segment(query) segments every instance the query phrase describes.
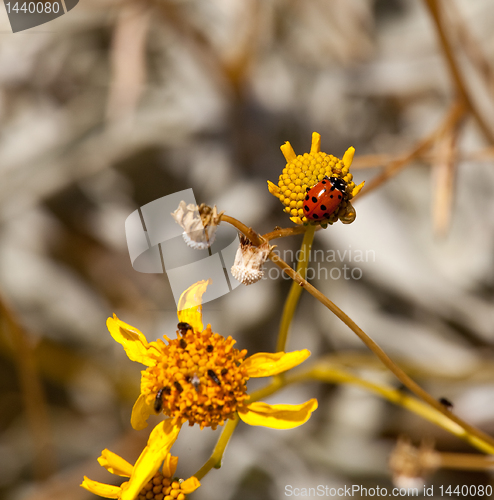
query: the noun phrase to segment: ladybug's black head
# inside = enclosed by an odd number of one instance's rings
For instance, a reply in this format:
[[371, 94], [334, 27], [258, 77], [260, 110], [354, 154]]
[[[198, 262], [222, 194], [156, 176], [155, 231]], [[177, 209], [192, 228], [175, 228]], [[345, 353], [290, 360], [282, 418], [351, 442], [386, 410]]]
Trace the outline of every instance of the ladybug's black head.
[[347, 185], [345, 181], [343, 179], [335, 177], [330, 177], [329, 179], [333, 187], [343, 193], [345, 193]]

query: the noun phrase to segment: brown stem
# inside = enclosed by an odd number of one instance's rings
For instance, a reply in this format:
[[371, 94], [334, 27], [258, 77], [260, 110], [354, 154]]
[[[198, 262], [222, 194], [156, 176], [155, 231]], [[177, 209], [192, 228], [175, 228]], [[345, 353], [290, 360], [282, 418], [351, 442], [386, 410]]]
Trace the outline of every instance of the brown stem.
[[[284, 228], [277, 228], [270, 232], [265, 234], [262, 236], [265, 240], [269, 241], [274, 239], [286, 237], [295, 235], [304, 234], [307, 230], [308, 226], [294, 226], [296, 227]], [[316, 231], [320, 229], [320, 225], [319, 227], [315, 229]]]
[[16, 361], [28, 426], [32, 436], [34, 447], [34, 470], [37, 480], [45, 479], [55, 471], [55, 452], [50, 429], [48, 411], [43, 388], [38, 376], [33, 348], [29, 338], [11, 309], [0, 296], [0, 325], [5, 335], [9, 337], [14, 350], [14, 356]]
[[229, 223], [235, 227], [241, 232], [256, 246], [258, 246], [265, 242], [264, 238], [251, 228], [246, 226], [246, 225], [234, 218], [224, 214], [221, 214], [221, 221]]
[[464, 421], [455, 415], [422, 388], [415, 382], [399, 367], [391, 360], [378, 344], [373, 341], [356, 323], [337, 306], [298, 274], [276, 254], [273, 251], [270, 255], [270, 259], [282, 269], [294, 280], [332, 312], [352, 330], [362, 341], [399, 380], [414, 394], [457, 424], [467, 432], [494, 446], [494, 439], [490, 436], [477, 429]]
[[[406, 374], [400, 367], [395, 364], [376, 342], [371, 339], [352, 319], [330, 300], [304, 279], [275, 253], [272, 251], [268, 257], [292, 278], [296, 282], [313, 296], [348, 326], [379, 359], [397, 378], [404, 385], [414, 394], [454, 422], [462, 428], [468, 433], [484, 441], [494, 447], [494, 439], [490, 436], [475, 428], [458, 417], [423, 389]], [[263, 242], [263, 239], [253, 230], [234, 218], [223, 214], [222, 220], [233, 225], [242, 232], [257, 246]]]
[[468, 93], [465, 82], [457, 63], [449, 40], [444, 26], [441, 9], [438, 0], [424, 0], [433, 20], [439, 39], [442, 51], [446, 59], [451, 76], [455, 86], [458, 96], [464, 101], [485, 137], [491, 144], [494, 144], [494, 135], [492, 131], [478, 111]]
[[423, 139], [409, 152], [402, 157], [397, 159], [389, 164], [380, 174], [367, 183], [362, 191], [354, 197], [352, 201], [367, 195], [379, 187], [390, 178], [396, 174], [413, 160], [419, 157], [429, 149], [437, 138], [456, 124], [464, 114], [465, 110], [465, 105], [461, 102], [456, 102], [450, 109], [441, 123], [433, 132]]
[[490, 470], [494, 469], [494, 458], [476, 454], [454, 453], [437, 453], [438, 462], [442, 468], [469, 470]]

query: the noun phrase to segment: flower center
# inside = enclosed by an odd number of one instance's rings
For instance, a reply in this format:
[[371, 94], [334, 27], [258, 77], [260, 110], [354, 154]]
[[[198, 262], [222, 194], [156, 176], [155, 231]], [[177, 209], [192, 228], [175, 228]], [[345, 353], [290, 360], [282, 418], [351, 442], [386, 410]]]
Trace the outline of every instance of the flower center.
[[[312, 187], [327, 176], [336, 176], [343, 179], [348, 183], [347, 194], [350, 194], [354, 186], [352, 179], [352, 175], [342, 161], [332, 155], [321, 152], [317, 153], [307, 153], [300, 155], [288, 162], [279, 178], [280, 200], [285, 206], [285, 211], [293, 216], [298, 216], [305, 222], [307, 222], [303, 210], [303, 201], [306, 194], [306, 189]], [[332, 222], [338, 220], [338, 212], [328, 219]], [[340, 210], [344, 212], [346, 204], [341, 204]]]
[[181, 490], [181, 482], [177, 480], [173, 480], [162, 475], [159, 471], [142, 489], [135, 500], [185, 500], [186, 496]]
[[168, 344], [158, 339], [157, 344], [162, 354], [156, 366], [150, 367], [143, 373], [142, 392], [148, 396], [148, 404], [152, 405], [157, 413], [162, 412], [166, 415], [175, 419], [178, 424], [188, 421], [190, 425], [199, 424], [201, 428], [210, 427], [214, 429], [228, 419], [234, 418], [237, 408], [248, 396], [246, 392], [247, 373], [243, 363], [247, 351], [233, 348], [235, 342], [231, 337], [225, 338], [211, 331], [210, 325], [202, 332], [198, 333], [185, 323], [179, 323], [178, 339], [169, 340], [165, 335]]

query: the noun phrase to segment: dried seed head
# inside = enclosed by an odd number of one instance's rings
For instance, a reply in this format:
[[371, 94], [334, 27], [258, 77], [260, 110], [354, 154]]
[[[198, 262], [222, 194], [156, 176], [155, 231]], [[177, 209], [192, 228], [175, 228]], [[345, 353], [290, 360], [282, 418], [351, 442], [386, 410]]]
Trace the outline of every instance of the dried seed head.
[[185, 201], [181, 201], [176, 211], [172, 213], [173, 218], [184, 230], [183, 237], [187, 245], [195, 249], [207, 249], [214, 242], [216, 229], [220, 222], [221, 217], [224, 212], [218, 213], [216, 206], [212, 208], [204, 204], [198, 206], [191, 204], [187, 205]]
[[425, 482], [425, 477], [440, 465], [440, 459], [435, 451], [431, 442], [422, 442], [419, 448], [413, 446], [407, 438], [400, 438], [390, 457], [389, 466], [393, 474], [393, 482], [396, 486], [401, 488], [418, 487], [422, 486]]
[[245, 235], [240, 235], [240, 245], [236, 254], [234, 264], [231, 269], [232, 274], [237, 280], [246, 285], [252, 284], [260, 280], [264, 274], [262, 267], [267, 259], [270, 252], [274, 247], [270, 245], [266, 242], [256, 248]]

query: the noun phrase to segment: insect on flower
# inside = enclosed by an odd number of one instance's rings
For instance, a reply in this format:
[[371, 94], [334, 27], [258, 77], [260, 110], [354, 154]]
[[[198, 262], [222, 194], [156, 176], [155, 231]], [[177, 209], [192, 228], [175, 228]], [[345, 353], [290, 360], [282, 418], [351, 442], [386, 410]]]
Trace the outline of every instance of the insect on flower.
[[304, 200], [303, 211], [306, 218], [310, 220], [321, 220], [328, 219], [331, 215], [347, 197], [346, 192], [346, 182], [341, 178], [325, 176], [323, 180], [319, 182], [311, 188], [306, 189], [306, 195]]
[[165, 390], [166, 389], [162, 388], [157, 392], [154, 403], [154, 409], [156, 413], [160, 413], [162, 409], [163, 403], [163, 395]]
[[[284, 210], [295, 224], [306, 224], [319, 225], [324, 228], [340, 220], [343, 224], [349, 224], [355, 220], [356, 213], [351, 203], [352, 198], [356, 196], [364, 186], [363, 182], [357, 186], [353, 181], [353, 175], [349, 172], [355, 151], [353, 147], [348, 148], [341, 160], [333, 155], [321, 152], [321, 135], [315, 132], [312, 135], [312, 142], [310, 152], [302, 155], [297, 155], [288, 141], [280, 147], [287, 163], [282, 173], [279, 177], [278, 184], [268, 181], [268, 188], [270, 193], [277, 197], [284, 206]], [[334, 186], [333, 199], [330, 191]]]
[[191, 384], [192, 384], [196, 391], [197, 392], [199, 391], [200, 385], [200, 380], [197, 374], [195, 372], [191, 380]]
[[183, 322], [179, 322], [177, 326], [178, 329], [181, 335], [184, 335], [188, 330], [192, 330], [192, 328], [189, 323]]
[[209, 369], [207, 373], [208, 373], [208, 375], [217, 385], [221, 385], [221, 382], [213, 370]]
[[246, 424], [281, 429], [290, 429], [305, 423], [317, 407], [317, 399], [311, 399], [301, 404], [269, 404], [257, 401], [251, 402], [247, 389], [248, 378], [273, 376], [299, 366], [311, 353], [305, 349], [299, 351], [270, 353], [258, 352], [246, 358], [247, 351], [234, 348], [235, 340], [230, 336], [225, 338], [218, 333], [213, 332], [210, 325], [203, 326], [201, 300], [210, 281], [201, 281], [189, 287], [180, 297], [178, 308], [179, 329], [177, 338], [171, 339], [166, 336], [153, 342], [147, 342], [145, 336], [135, 328], [114, 317], [108, 319], [107, 325], [114, 339], [123, 345], [130, 359], [148, 366], [142, 373], [141, 393], [133, 408], [131, 423], [136, 430], [146, 427], [148, 417], [160, 411], [179, 427], [188, 422], [190, 426], [197, 424], [202, 428], [209, 427], [213, 429], [238, 415]]

